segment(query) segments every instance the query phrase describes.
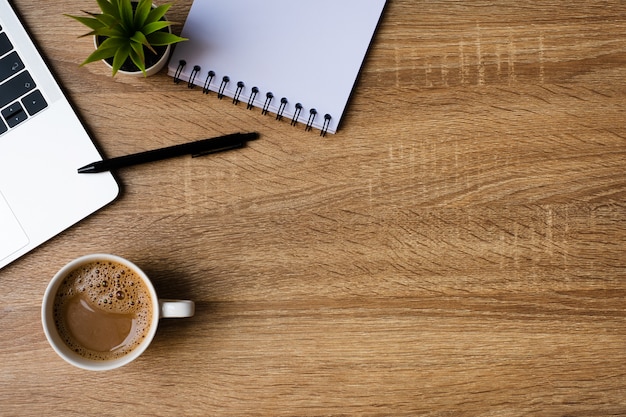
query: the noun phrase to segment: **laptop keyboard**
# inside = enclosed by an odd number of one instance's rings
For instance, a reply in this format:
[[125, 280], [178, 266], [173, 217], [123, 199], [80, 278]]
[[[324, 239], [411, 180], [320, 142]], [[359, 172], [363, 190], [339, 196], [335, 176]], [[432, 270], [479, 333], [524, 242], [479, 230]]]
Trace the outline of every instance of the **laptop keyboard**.
[[0, 135], [17, 126], [29, 118], [47, 107], [47, 103], [35, 83], [20, 57], [2, 27], [0, 27]]

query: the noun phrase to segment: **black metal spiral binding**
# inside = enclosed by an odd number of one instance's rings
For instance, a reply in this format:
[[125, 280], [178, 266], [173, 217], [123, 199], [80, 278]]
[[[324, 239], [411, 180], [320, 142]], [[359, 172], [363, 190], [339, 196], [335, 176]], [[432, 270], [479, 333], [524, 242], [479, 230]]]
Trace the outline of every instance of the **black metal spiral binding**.
[[287, 98], [283, 97], [282, 99], [281, 97], [281, 102], [276, 116], [276, 120], [282, 120], [283, 116], [283, 114], [288, 103], [288, 102]]
[[179, 63], [177, 68], [175, 72], [174, 79], [173, 79], [175, 84], [177, 84], [181, 81], [180, 76], [184, 67], [185, 67], [186, 63], [186, 61], [184, 60], [179, 60]]
[[305, 131], [310, 131], [312, 128], [313, 123], [315, 118], [317, 114], [317, 110], [313, 108], [310, 111], [309, 117], [307, 123], [305, 127]]
[[[300, 121], [301, 113], [304, 107], [300, 102], [295, 104], [292, 118], [290, 124], [295, 127]], [[195, 64], [189, 77], [187, 86], [191, 89], [194, 88], [196, 80], [201, 71], [201, 67]], [[276, 120], [282, 120], [289, 104], [287, 97], [281, 98], [279, 107], [276, 116]], [[309, 109], [309, 115], [305, 127], [305, 131], [311, 131], [318, 113], [316, 108]], [[202, 91], [205, 94], [209, 94], [212, 82], [216, 75], [214, 71], [210, 70], [207, 74]], [[254, 106], [256, 98], [260, 91], [258, 87], [251, 87], [250, 95], [247, 100], [247, 109], [251, 110]], [[236, 90], [233, 97], [233, 104], [238, 105], [240, 101], [245, 85], [243, 81], [238, 81]], [[185, 60], [180, 60], [174, 75], [174, 83], [180, 83], [182, 73], [187, 63]], [[323, 124], [320, 131], [320, 136], [325, 137], [329, 130], [332, 118], [330, 114], [325, 114]], [[227, 76], [224, 76], [220, 84], [217, 97], [222, 100], [225, 95], [225, 91], [231, 79]], [[261, 113], [267, 115], [274, 97], [273, 92], [267, 92]]]
[[215, 76], [215, 72], [213, 71], [209, 71], [203, 87], [203, 94], [207, 94], [211, 91], [210, 90], [209, 88], [212, 80]]
[[296, 109], [294, 113], [293, 117], [291, 121], [291, 125], [294, 126], [297, 124], [299, 117], [303, 107], [301, 103], [296, 103], [295, 108]]
[[221, 100], [224, 96], [224, 91], [227, 85], [230, 81], [230, 79], [228, 76], [224, 76], [220, 85], [220, 87], [218, 91], [218, 98]]
[[320, 133], [320, 136], [325, 137], [330, 125], [330, 122], [332, 118], [330, 114], [325, 114], [324, 119], [324, 123]]
[[253, 106], [255, 98], [259, 91], [259, 90], [256, 86], [251, 89], [251, 94], [247, 104], [247, 109], [249, 110], [253, 108]]
[[188, 83], [188, 88], [190, 89], [194, 88], [195, 85], [194, 82], [197, 75], [200, 72], [201, 68], [201, 67], [197, 65], [195, 65], [190, 75], [190, 77]]
[[237, 82], [237, 89], [234, 95], [233, 100], [233, 104], [238, 105], [240, 101], [240, 96], [244, 88], [245, 84], [241, 81]]
[[266, 99], [264, 105], [262, 109], [262, 114], [265, 115], [268, 113], [269, 109], [269, 107], [274, 96], [273, 93], [269, 92], [266, 95]]

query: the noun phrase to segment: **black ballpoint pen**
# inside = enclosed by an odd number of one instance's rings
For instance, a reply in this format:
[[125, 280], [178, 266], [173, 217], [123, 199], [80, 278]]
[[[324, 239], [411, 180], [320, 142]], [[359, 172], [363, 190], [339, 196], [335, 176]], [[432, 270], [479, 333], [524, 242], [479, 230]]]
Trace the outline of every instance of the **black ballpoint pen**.
[[258, 133], [236, 133], [229, 135], [187, 143], [172, 146], [104, 160], [91, 163], [78, 169], [78, 173], [96, 173], [113, 170], [124, 167], [186, 155], [191, 155], [195, 157], [222, 151], [243, 147], [247, 141], [254, 140], [259, 137]]

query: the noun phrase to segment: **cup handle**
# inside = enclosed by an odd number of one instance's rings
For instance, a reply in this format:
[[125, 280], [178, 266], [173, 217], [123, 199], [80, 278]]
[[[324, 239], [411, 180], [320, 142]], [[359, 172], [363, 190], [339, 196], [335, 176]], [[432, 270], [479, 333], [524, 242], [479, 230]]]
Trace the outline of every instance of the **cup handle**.
[[160, 314], [160, 318], [179, 318], [192, 317], [195, 312], [195, 303], [190, 300], [179, 300], [159, 299]]

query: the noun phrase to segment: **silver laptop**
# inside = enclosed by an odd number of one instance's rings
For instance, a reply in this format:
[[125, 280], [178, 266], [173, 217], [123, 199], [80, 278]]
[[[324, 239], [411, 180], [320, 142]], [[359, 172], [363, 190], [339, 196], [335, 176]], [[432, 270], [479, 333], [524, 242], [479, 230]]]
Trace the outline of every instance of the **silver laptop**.
[[77, 173], [77, 168], [102, 158], [85, 129], [44, 62], [8, 0], [0, 0], [0, 269], [6, 265], [115, 199], [119, 191], [118, 185], [110, 173], [87, 175]]

